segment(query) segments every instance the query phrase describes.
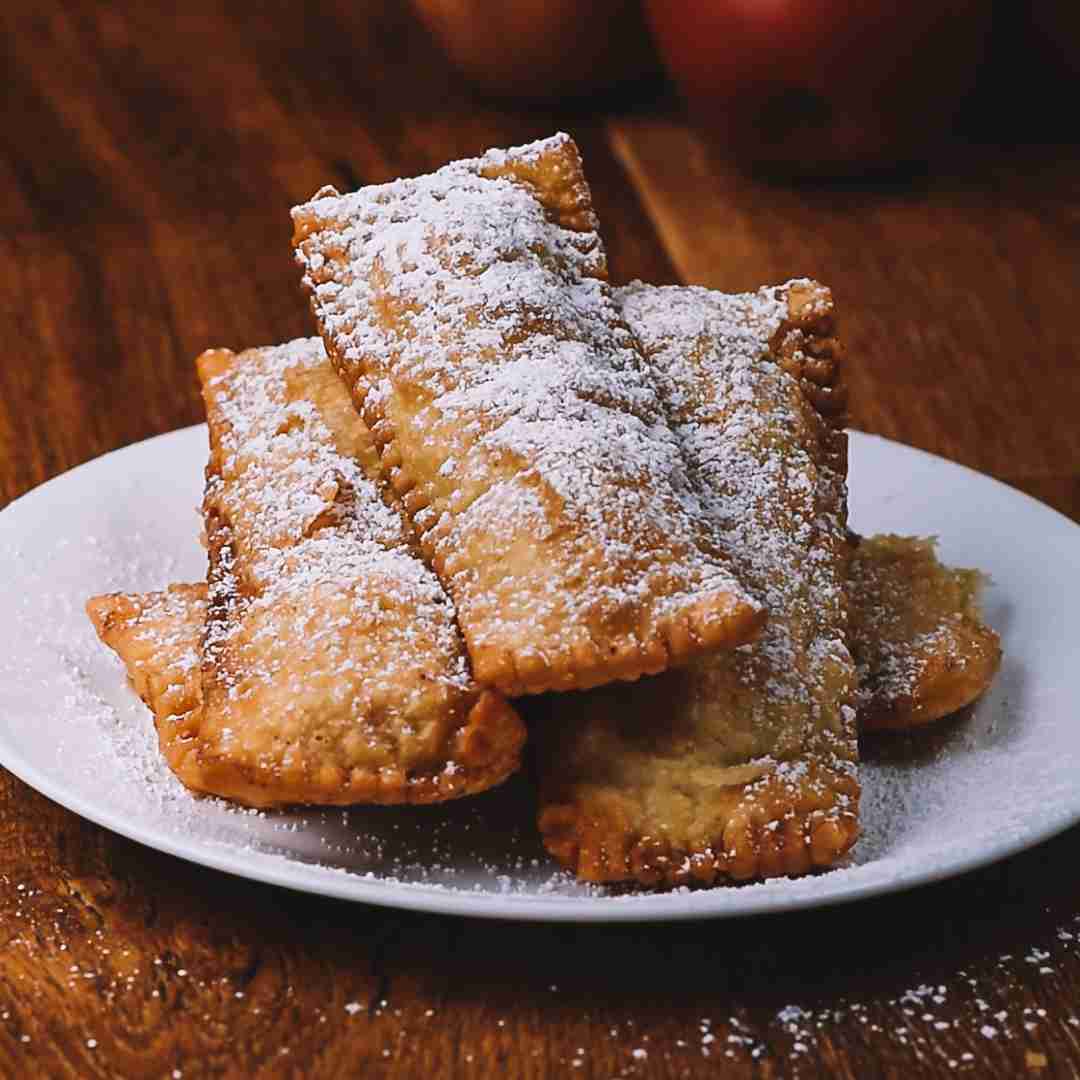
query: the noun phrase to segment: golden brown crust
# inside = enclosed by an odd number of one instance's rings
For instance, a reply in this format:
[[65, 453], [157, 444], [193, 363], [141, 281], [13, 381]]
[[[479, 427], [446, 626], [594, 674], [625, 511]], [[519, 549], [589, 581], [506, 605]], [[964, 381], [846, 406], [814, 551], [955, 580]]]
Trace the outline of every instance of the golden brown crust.
[[330, 188], [294, 212], [296, 251], [328, 351], [380, 449], [382, 473], [415, 524], [424, 554], [452, 594], [477, 677], [511, 694], [587, 687], [656, 672], [705, 652], [734, 646], [759, 632], [765, 614], [745, 594], [689, 509], [694, 495], [680, 486], [685, 469], [644, 369], [638, 344], [612, 305], [606, 264], [577, 150], [566, 137], [445, 167], [436, 174], [340, 196]]
[[583, 880], [595, 883], [633, 882], [648, 887], [674, 887], [797, 875], [833, 866], [850, 850], [858, 836], [858, 783], [850, 774], [812, 767], [794, 785], [785, 777], [767, 773], [756, 780], [717, 785], [710, 794], [710, 813], [719, 825], [694, 837], [691, 829], [681, 836], [661, 829], [651, 833], [642, 830], [640, 808], [633, 799], [621, 800], [613, 789], [567, 791], [561, 800], [557, 791], [549, 789], [550, 802], [542, 807], [537, 821], [549, 853]]
[[174, 585], [162, 592], [139, 595], [113, 594], [92, 597], [85, 607], [100, 639], [123, 660], [131, 686], [151, 710], [163, 758], [184, 785], [197, 792], [211, 793], [196, 754], [202, 696], [199, 662], [199, 645], [205, 616], [206, 584]]
[[982, 621], [976, 601], [982, 580], [978, 571], [947, 568], [936, 559], [933, 539], [882, 535], [856, 540], [850, 567], [850, 588], [852, 600], [851, 639], [860, 674], [858, 710], [862, 730], [905, 730], [938, 720], [972, 703], [984, 693], [999, 668], [1002, 654], [999, 636]]
[[451, 605], [431, 572], [417, 558], [410, 533], [363, 473], [371, 442], [318, 341], [236, 353], [218, 349], [198, 358], [211, 443], [204, 511], [209, 558], [209, 600], [203, 641], [198, 760], [208, 786], [218, 794], [251, 804], [302, 803], [325, 804], [431, 802], [486, 789], [515, 771], [524, 739], [524, 727], [512, 707], [473, 681]]
[[804, 279], [788, 283], [786, 287], [787, 315], [771, 338], [768, 349], [782, 368], [798, 380], [804, 393], [821, 415], [838, 429], [846, 424], [847, 390], [843, 380], [843, 346], [835, 331], [835, 310], [831, 289], [815, 281]]
[[[206, 586], [202, 584], [171, 585], [167, 591], [144, 594], [112, 594], [91, 598], [86, 609], [102, 641], [121, 657], [132, 686], [152, 712], [162, 754], [178, 778], [193, 791], [225, 797], [249, 806], [266, 807], [288, 802], [317, 803], [326, 792], [320, 787], [290, 791], [287, 801], [268, 789], [259, 771], [200, 752], [202, 689], [199, 656], [206, 611]], [[463, 724], [453, 735], [451, 758], [462, 768], [425, 775], [406, 775], [396, 768], [353, 775], [348, 793], [352, 802], [427, 804], [481, 792], [501, 782], [516, 769], [522, 741], [507, 742], [507, 729], [518, 730], [517, 718], [510, 705], [498, 694], [485, 689], [474, 699]]]
[[729, 546], [733, 563], [771, 613], [760, 641], [628, 687], [611, 687], [554, 701], [550, 721], [535, 731], [541, 786], [539, 825], [549, 852], [585, 880], [660, 887], [798, 874], [836, 864], [859, 834], [854, 664], [846, 646], [846, 438], [843, 432], [838, 343], [833, 335], [831, 295], [815, 282], [795, 282], [754, 294], [727, 297], [707, 290], [634, 286], [620, 292], [623, 309], [663, 378], [671, 414]]

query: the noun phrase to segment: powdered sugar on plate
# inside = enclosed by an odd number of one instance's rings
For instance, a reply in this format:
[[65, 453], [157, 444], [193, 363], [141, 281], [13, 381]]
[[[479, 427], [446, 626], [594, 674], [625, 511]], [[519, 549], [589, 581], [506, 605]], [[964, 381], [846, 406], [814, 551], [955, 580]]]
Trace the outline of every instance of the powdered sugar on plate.
[[[188, 795], [159, 761], [149, 715], [126, 686], [120, 665], [96, 639], [81, 609], [86, 596], [111, 589], [150, 590], [177, 580], [198, 580], [206, 570], [195, 518], [206, 452], [204, 428], [161, 437], [99, 459], [44, 486], [0, 515], [0, 762], [52, 799], [120, 833], [193, 861], [277, 884], [366, 902], [488, 917], [588, 921], [695, 918], [792, 909], [872, 895], [957, 873], [1031, 845], [1079, 819], [1080, 807], [1075, 775], [1080, 746], [1074, 706], [1080, 687], [1080, 530], [1058, 514], [989, 479], [896, 444], [856, 434], [852, 439], [853, 524], [858, 530], [935, 533], [944, 562], [982, 567], [992, 578], [984, 602], [987, 618], [1003, 635], [1006, 662], [992, 690], [974, 711], [918, 736], [880, 737], [864, 747], [862, 838], [848, 867], [817, 877], [658, 895], [618, 895], [579, 886], [557, 871], [538, 849], [527, 790], [513, 786], [447, 807], [257, 814]], [[987, 521], [1010, 522], [1008, 544], [986, 527]]]

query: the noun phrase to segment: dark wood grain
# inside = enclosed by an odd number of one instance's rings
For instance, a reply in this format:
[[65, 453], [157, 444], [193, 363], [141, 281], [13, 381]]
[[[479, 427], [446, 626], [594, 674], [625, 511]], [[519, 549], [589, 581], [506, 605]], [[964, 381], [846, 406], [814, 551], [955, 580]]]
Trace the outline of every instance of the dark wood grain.
[[[177, 15], [166, 6], [57, 5], [30, 13], [4, 9], [5, 121], [0, 135], [5, 185], [1, 258], [12, 347], [34, 352], [33, 364], [4, 364], [0, 370], [0, 397], [13, 406], [0, 431], [6, 461], [0, 496], [10, 499], [43, 479], [115, 446], [201, 419], [190, 361], [206, 347], [271, 343], [314, 332], [291, 257], [289, 209], [327, 182], [344, 188], [427, 171], [451, 159], [572, 127], [596, 177], [598, 210], [609, 224], [613, 270], [623, 277], [671, 278], [672, 268], [606, 144], [605, 115], [538, 109], [516, 113], [470, 96], [399, 3], [261, 6], [259, 16], [228, 12]], [[138, 398], [141, 408], [117, 411], [109, 406], [120, 398]]]
[[[517, 111], [470, 95], [400, 3], [347, 3], [197, 6], [195, 14], [156, 4], [4, 6], [0, 140], [0, 318], [7, 350], [0, 367], [0, 502], [100, 452], [201, 419], [190, 361], [205, 346], [275, 342], [312, 330], [288, 247], [288, 208], [328, 181], [344, 188], [426, 170], [452, 158], [566, 129], [581, 143], [617, 278], [680, 279], [740, 289], [806, 272], [834, 285], [850, 347], [856, 423], [992, 472], [1080, 519], [1080, 360], [1077, 335], [1080, 170], [1074, 150], [982, 151], [928, 177], [889, 184], [791, 188], [748, 179], [719, 162], [670, 110], [568, 107]], [[114, 836], [68, 813], [0, 771], [0, 1075], [61, 1077], [436, 1076], [487, 1077], [1077, 1076], [1080, 1066], [1080, 836], [1075, 831], [1014, 859], [950, 882], [842, 908], [743, 921], [644, 927], [517, 926], [415, 915], [313, 898], [201, 870]]]

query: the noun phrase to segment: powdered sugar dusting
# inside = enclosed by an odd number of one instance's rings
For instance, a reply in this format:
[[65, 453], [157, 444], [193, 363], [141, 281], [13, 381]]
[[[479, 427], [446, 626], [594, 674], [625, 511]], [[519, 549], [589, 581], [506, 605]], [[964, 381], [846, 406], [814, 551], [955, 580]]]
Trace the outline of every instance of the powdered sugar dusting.
[[316, 339], [236, 354], [225, 351], [206, 353], [198, 360], [212, 444], [204, 504], [210, 555], [202, 672], [202, 705], [193, 739], [198, 768], [192, 786], [257, 805], [432, 802], [486, 789], [516, 769], [524, 731], [516, 712], [492, 697], [480, 702], [451, 604], [438, 580], [416, 553], [410, 530], [365, 474], [359, 462], [372, 452], [369, 436]]
[[[749, 802], [758, 785], [770, 813], [793, 818], [801, 794], [820, 791], [820, 811], [852, 823], [857, 792], [850, 779], [855, 773], [854, 665], [846, 643], [844, 434], [832, 431], [806, 398], [798, 382], [773, 359], [770, 344], [788, 316], [787, 286], [734, 297], [698, 288], [659, 288], [638, 283], [619, 291], [618, 301], [656, 371], [706, 516], [737, 574], [771, 615], [759, 640], [730, 652], [719, 652], [629, 691], [606, 689], [568, 709], [544, 755], [545, 801], [554, 808], [571, 805], [580, 823], [580, 858], [591, 858], [597, 847], [638, 842], [660, 848], [653, 864], [666, 880], [693, 879], [703, 862], [709, 866], [735, 854], [720, 847], [731, 816], [731, 787], [745, 784]], [[617, 806], [610, 828], [620, 839], [605, 839], [606, 806]], [[631, 865], [608, 859], [612, 876], [630, 872]]]
[[951, 681], [954, 698], [960, 687], [973, 696], [994, 671], [1001, 653], [996, 635], [980, 621], [976, 598], [984, 582], [980, 572], [943, 566], [934, 555], [934, 539], [885, 535], [859, 540], [852, 560], [849, 587], [852, 602], [853, 624], [852, 638], [860, 676], [859, 705], [869, 716], [894, 714], [901, 717], [926, 709], [934, 716], [934, 705]]
[[[565, 135], [537, 144], [449, 165], [432, 175], [364, 189], [347, 195], [325, 194], [293, 212], [299, 234], [298, 254], [320, 327], [377, 439], [395, 444], [416, 490], [414, 521], [436, 565], [443, 566], [473, 650], [502, 643], [511, 622], [548, 631], [561, 642], [536, 647], [559, 651], [585, 626], [596, 628], [618, 611], [639, 606], [662, 618], [712, 594], [752, 605], [709, 538], [696, 492], [637, 341], [620, 316], [606, 278], [605, 256], [583, 191], [557, 156], [568, 148]], [[556, 557], [537, 547], [530, 583], [541, 583], [553, 557], [569, 563], [545, 588], [533, 585], [519, 613], [510, 594], [498, 615], [474, 620], [472, 602], [486, 587], [503, 589], [510, 577], [495, 574], [504, 553], [540, 537]], [[524, 174], [541, 161], [577, 193], [580, 213], [543, 203]], [[457, 566], [453, 555], [481, 535], [493, 553], [492, 585], [472, 565]]]
[[806, 746], [816, 728], [846, 732], [836, 746], [841, 758], [853, 758], [853, 724], [839, 713], [852, 697], [852, 661], [845, 642], [846, 621], [842, 561], [846, 519], [846, 486], [822, 443], [841, 437], [826, 433], [794, 380], [768, 356], [769, 343], [786, 318], [788, 286], [763, 289], [756, 293], [729, 295], [701, 288], [658, 288], [638, 283], [620, 291], [619, 302], [661, 378], [679, 440], [684, 445], [708, 514], [740, 577], [771, 615], [757, 642], [739, 648], [733, 657], [708, 658], [703, 665], [734, 663], [740, 668], [739, 680], [756, 691], [739, 705], [750, 710], [761, 750], [777, 733], [777, 713], [787, 727], [794, 709], [800, 710], [808, 727], [775, 749], [779, 757]]
[[[221, 552], [218, 573], [212, 577], [211, 603], [221, 612], [233, 609], [241, 592], [251, 598], [248, 611], [271, 613], [285, 599], [322, 588], [346, 589], [372, 576], [394, 582], [398, 600], [407, 594], [416, 611], [413, 625], [401, 629], [406, 638], [437, 643], [455, 664], [444, 676], [464, 687], [470, 679], [448, 599], [437, 579], [414, 554], [409, 533], [398, 513], [386, 504], [356, 458], [340, 451], [333, 434], [313, 402], [289, 394], [288, 376], [325, 369], [328, 363], [320, 340], [310, 339], [243, 354], [224, 374], [210, 379], [205, 390], [222, 421], [218, 431], [220, 472], [208, 476], [206, 500], [230, 522], [230, 545]], [[241, 623], [235, 618], [209, 621], [205, 645], [211, 655]], [[351, 612], [355, 620], [378, 619], [379, 612], [363, 593], [356, 593], [355, 603], [372, 609]]]

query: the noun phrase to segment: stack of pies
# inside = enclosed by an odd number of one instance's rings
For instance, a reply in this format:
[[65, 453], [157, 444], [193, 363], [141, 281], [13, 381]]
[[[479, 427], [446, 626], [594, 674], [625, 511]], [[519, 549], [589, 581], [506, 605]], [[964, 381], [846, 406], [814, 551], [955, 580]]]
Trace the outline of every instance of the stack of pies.
[[[912, 727], [959, 709], [983, 692], [1000, 662], [999, 640], [977, 614], [978, 573], [941, 567], [927, 539], [857, 538], [847, 530], [844, 366], [829, 289], [807, 279], [733, 296], [693, 287], [613, 286], [576, 146], [564, 135], [449, 165], [431, 175], [341, 194], [327, 187], [293, 212], [296, 255], [321, 337], [242, 352], [210, 351], [197, 359], [211, 441], [203, 513], [209, 564], [207, 582], [90, 599], [87, 612], [154, 714], [163, 756], [188, 788], [251, 806], [432, 803], [485, 791], [518, 770], [527, 742], [537, 786], [539, 828], [550, 853], [584, 880], [662, 887], [800, 874], [837, 865], [858, 838], [858, 727]], [[527, 731], [513, 700], [539, 694]]]

